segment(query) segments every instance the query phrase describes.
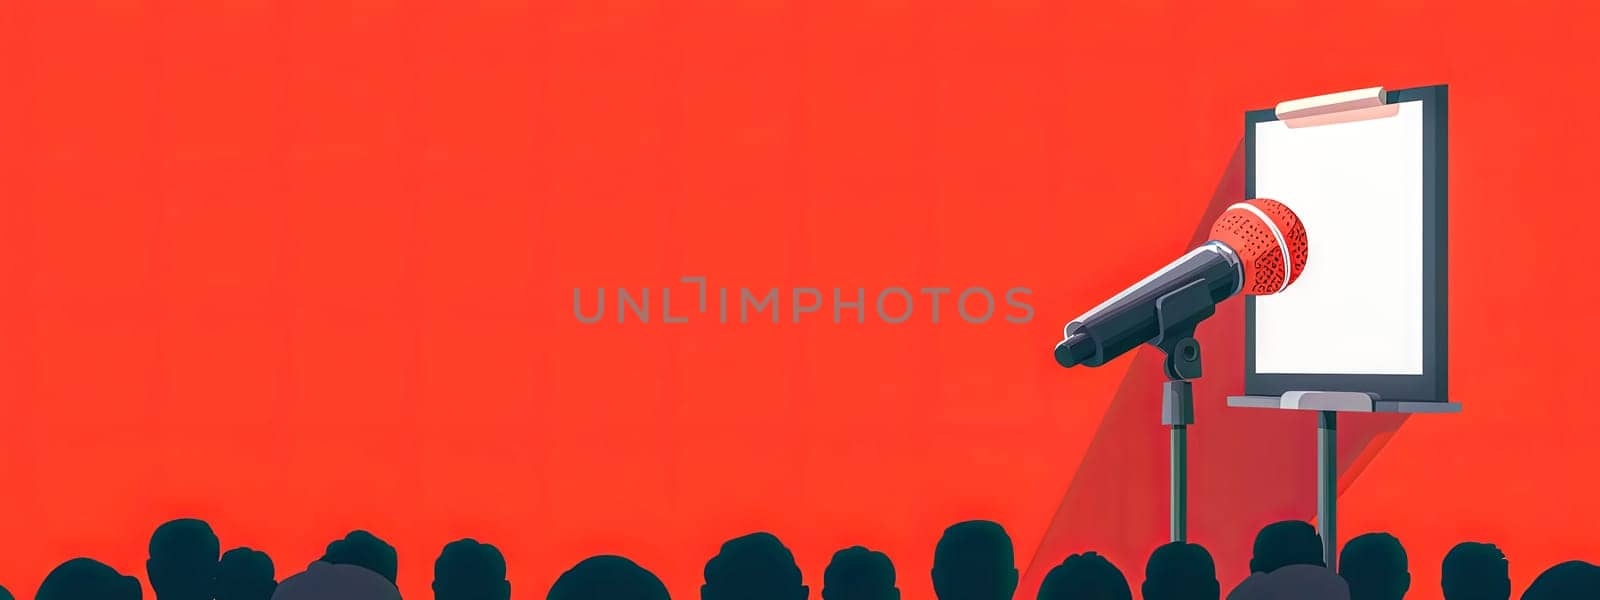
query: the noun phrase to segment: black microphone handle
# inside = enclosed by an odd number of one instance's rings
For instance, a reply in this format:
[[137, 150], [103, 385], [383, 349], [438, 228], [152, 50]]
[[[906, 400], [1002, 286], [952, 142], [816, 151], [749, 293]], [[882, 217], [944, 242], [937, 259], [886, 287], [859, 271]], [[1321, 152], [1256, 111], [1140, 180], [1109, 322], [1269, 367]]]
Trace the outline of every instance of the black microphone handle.
[[1242, 272], [1236, 253], [1222, 242], [1211, 241], [1196, 248], [1073, 321], [1064, 329], [1063, 340], [1056, 345], [1055, 354], [1057, 362], [1065, 366], [1084, 364], [1092, 367], [1099, 366], [1154, 338], [1161, 333], [1155, 303], [1161, 297], [1197, 281], [1204, 281], [1211, 299], [1215, 304], [1239, 292], [1242, 284]]
[[1071, 367], [1093, 357], [1097, 350], [1094, 343], [1089, 337], [1087, 333], [1077, 332], [1068, 337], [1057, 344], [1054, 352], [1056, 361], [1063, 367]]

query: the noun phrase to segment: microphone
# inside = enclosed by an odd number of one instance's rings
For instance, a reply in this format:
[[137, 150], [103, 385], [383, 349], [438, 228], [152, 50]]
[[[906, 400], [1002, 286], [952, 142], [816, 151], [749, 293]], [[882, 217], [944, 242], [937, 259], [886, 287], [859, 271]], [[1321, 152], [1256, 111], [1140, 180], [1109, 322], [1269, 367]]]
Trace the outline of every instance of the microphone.
[[1160, 310], [1161, 300], [1197, 284], [1208, 303], [1198, 318], [1208, 317], [1212, 306], [1236, 294], [1265, 295], [1280, 292], [1299, 277], [1306, 265], [1308, 249], [1305, 229], [1298, 216], [1280, 202], [1262, 197], [1228, 206], [1212, 227], [1208, 241], [1069, 323], [1063, 330], [1063, 340], [1055, 346], [1056, 361], [1065, 368], [1080, 364], [1097, 367], [1136, 347], [1165, 335]]

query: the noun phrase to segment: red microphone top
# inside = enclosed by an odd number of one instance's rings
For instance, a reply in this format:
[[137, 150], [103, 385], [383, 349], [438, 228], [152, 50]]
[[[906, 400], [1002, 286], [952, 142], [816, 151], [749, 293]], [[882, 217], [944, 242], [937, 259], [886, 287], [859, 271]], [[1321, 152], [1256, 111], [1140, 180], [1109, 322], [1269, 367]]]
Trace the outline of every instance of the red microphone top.
[[1249, 295], [1273, 294], [1283, 290], [1303, 272], [1307, 263], [1308, 251], [1306, 231], [1298, 216], [1282, 203], [1271, 199], [1258, 198], [1235, 204], [1227, 208], [1211, 229], [1210, 238], [1224, 243], [1234, 251], [1240, 260], [1244, 279], [1241, 291]]

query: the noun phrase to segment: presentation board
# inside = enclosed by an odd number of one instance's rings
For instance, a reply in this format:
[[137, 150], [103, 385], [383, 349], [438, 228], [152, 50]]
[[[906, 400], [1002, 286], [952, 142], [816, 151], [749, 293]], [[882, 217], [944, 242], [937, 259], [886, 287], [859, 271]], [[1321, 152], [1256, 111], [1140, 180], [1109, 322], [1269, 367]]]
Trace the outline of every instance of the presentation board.
[[1283, 108], [1246, 113], [1246, 197], [1270, 198], [1287, 204], [1304, 221], [1310, 250], [1304, 274], [1283, 293], [1246, 299], [1246, 394], [1277, 395], [1291, 391], [1344, 391], [1373, 393], [1386, 400], [1446, 401], [1446, 388], [1446, 90], [1444, 86], [1382, 92], [1383, 106], [1348, 112], [1343, 118], [1281, 119]]

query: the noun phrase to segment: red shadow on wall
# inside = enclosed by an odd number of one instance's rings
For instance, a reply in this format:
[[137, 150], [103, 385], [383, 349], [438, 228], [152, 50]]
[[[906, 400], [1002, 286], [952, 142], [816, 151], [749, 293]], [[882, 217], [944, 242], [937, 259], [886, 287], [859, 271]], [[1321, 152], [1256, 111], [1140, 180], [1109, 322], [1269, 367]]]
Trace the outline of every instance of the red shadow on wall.
[[[1215, 559], [1220, 584], [1228, 591], [1247, 575], [1252, 542], [1261, 525], [1284, 519], [1313, 520], [1315, 513], [1315, 412], [1228, 409], [1224, 398], [1243, 392], [1243, 301], [1236, 298], [1225, 301], [1198, 331], [1205, 359], [1203, 377], [1195, 382], [1196, 419], [1189, 432], [1189, 541], [1205, 546]], [[1168, 541], [1169, 438], [1167, 429], [1160, 424], [1160, 388], [1163, 380], [1161, 351], [1147, 346], [1139, 349], [1036, 553], [1027, 567], [1019, 589], [1031, 596], [1047, 573], [1069, 555], [1094, 550], [1121, 567], [1135, 590], [1143, 579], [1143, 564], [1154, 549]], [[1363, 415], [1341, 420], [1339, 432], [1340, 491], [1345, 490], [1403, 421], [1405, 415]], [[1240, 141], [1189, 244], [1190, 248], [1206, 241], [1212, 223], [1227, 206], [1244, 199], [1244, 148]]]

